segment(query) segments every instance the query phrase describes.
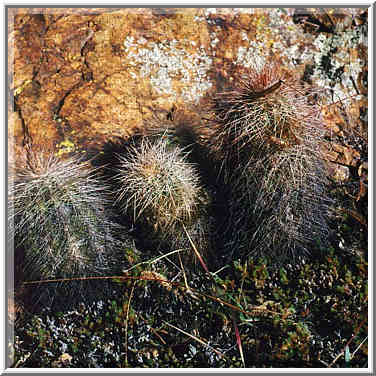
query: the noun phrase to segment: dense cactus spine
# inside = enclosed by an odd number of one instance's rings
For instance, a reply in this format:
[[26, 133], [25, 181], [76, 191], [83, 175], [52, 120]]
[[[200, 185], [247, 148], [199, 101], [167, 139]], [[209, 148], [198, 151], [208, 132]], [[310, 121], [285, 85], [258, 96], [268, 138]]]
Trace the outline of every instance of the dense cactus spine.
[[233, 233], [238, 232], [232, 238], [237, 246], [242, 248], [242, 252], [252, 256], [269, 256], [279, 263], [309, 255], [312, 246], [325, 245], [329, 232], [327, 224], [327, 218], [330, 202], [326, 194], [325, 183], [326, 179], [323, 167], [317, 157], [301, 144], [257, 161], [252, 160], [243, 168], [234, 184], [230, 201], [232, 223], [237, 221], [233, 228]]
[[296, 80], [286, 77], [276, 64], [271, 63], [244, 69], [238, 73], [239, 77], [235, 81], [232, 87], [214, 97], [211, 108], [214, 116], [213, 127], [214, 131], [209, 143], [211, 148], [220, 159], [224, 159], [228, 166], [236, 165], [243, 160], [247, 161], [250, 155], [270, 153], [299, 144], [304, 143], [307, 131], [315, 131], [310, 137], [315, 137], [320, 126], [316, 118], [317, 109], [309, 103], [310, 93]]
[[121, 185], [118, 192], [118, 200], [125, 212], [131, 212], [135, 221], [141, 216], [153, 222], [158, 229], [165, 230], [176, 225], [179, 221], [190, 222], [198, 209], [199, 187], [199, 179], [193, 168], [186, 160], [180, 149], [176, 148], [167, 151], [168, 145], [163, 140], [152, 143], [144, 138], [139, 147], [133, 147], [126, 157], [119, 154], [120, 165], [118, 179]]
[[227, 188], [225, 193], [228, 199], [229, 213], [228, 229], [225, 236], [225, 247], [230, 255], [237, 251], [244, 255], [263, 256], [271, 256], [275, 261], [280, 262], [308, 254], [315, 242], [323, 244], [328, 236], [327, 218], [329, 202], [326, 193], [326, 179], [319, 151], [323, 135], [318, 108], [310, 103], [311, 92], [297, 81], [283, 73], [275, 63], [255, 66], [242, 70], [239, 78], [232, 83], [232, 88], [216, 96], [212, 102], [213, 136], [208, 145], [217, 163], [217, 172]]
[[130, 217], [135, 224], [139, 224], [148, 233], [148, 237], [158, 244], [169, 244], [170, 248], [175, 249], [182, 248], [189, 251], [190, 247], [186, 232], [187, 231], [198, 245], [202, 246], [201, 250], [206, 253], [207, 247], [206, 238], [208, 234], [205, 218], [208, 196], [201, 184], [200, 177], [193, 164], [187, 161], [188, 152], [170, 141], [168, 137], [163, 135], [160, 137], [152, 136], [140, 138], [122, 154], [118, 154], [118, 173], [116, 177], [118, 186], [117, 193], [117, 202], [126, 216]]
[[24, 249], [24, 266], [27, 279], [36, 280], [70, 278], [104, 275], [113, 263], [111, 256], [116, 257], [117, 242], [113, 236], [115, 225], [105, 216], [105, 208], [106, 204], [105, 193], [106, 187], [97, 179], [96, 171], [91, 168], [88, 162], [83, 162], [75, 157], [64, 160], [60, 160], [53, 155], [47, 155], [43, 153], [28, 152], [12, 172], [9, 202], [13, 214], [14, 226], [15, 247]]

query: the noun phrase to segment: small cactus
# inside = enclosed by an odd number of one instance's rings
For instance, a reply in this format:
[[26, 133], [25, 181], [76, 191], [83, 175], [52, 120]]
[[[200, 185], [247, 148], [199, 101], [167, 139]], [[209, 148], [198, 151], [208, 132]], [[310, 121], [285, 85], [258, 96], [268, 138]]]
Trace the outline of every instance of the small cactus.
[[106, 188], [97, 179], [95, 170], [85, 163], [74, 157], [66, 160], [59, 160], [54, 155], [46, 156], [41, 153], [30, 152], [14, 169], [11, 175], [10, 195], [9, 199], [16, 249], [22, 248], [24, 253], [24, 269], [28, 280], [60, 279], [103, 275], [111, 269], [111, 265], [117, 264], [115, 260], [111, 260], [118, 248], [117, 241], [113, 236], [114, 225], [105, 215], [106, 200], [104, 195]]
[[200, 189], [199, 177], [191, 164], [186, 161], [186, 157], [180, 148], [168, 149], [168, 143], [162, 139], [152, 143], [147, 139], [143, 139], [138, 147], [132, 147], [126, 156], [119, 154], [120, 165], [118, 179], [120, 186], [118, 193], [118, 200], [125, 213], [132, 213], [134, 221], [141, 217], [152, 224], [156, 229], [167, 230], [181, 221], [185, 223], [190, 223], [198, 210]]
[[139, 139], [122, 154], [118, 155], [119, 161], [118, 174], [116, 178], [119, 186], [117, 193], [117, 200], [124, 214], [131, 217], [134, 223], [139, 224], [145, 228], [149, 238], [160, 244], [169, 244], [170, 248], [190, 248], [184, 228], [188, 232], [196, 243], [206, 249], [205, 237], [208, 233], [206, 226], [202, 227], [207, 221], [203, 220], [208, 200], [208, 196], [201, 185], [200, 178], [193, 164], [187, 161], [187, 152], [162, 135], [161, 137], [152, 136]]

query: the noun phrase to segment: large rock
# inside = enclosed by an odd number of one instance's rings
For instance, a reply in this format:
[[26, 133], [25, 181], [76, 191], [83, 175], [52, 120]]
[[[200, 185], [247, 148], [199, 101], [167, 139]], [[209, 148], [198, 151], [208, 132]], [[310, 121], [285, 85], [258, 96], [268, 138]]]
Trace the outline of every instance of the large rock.
[[9, 114], [9, 148], [17, 153], [29, 142], [35, 148], [52, 149], [61, 154], [68, 152], [84, 152], [89, 149], [100, 149], [104, 143], [118, 137], [126, 138], [145, 125], [155, 111], [162, 110], [167, 113], [174, 105], [184, 110], [199, 105], [201, 99], [212, 92], [222, 90], [225, 81], [231, 81], [233, 73], [241, 66], [246, 66], [256, 59], [271, 57], [280, 61], [288, 71], [292, 69], [303, 77], [308, 59], [312, 59], [317, 33], [302, 33], [302, 28], [293, 17], [294, 9], [239, 9], [191, 8], [147, 9], [133, 8], [113, 9], [93, 8], [87, 9], [18, 8], [9, 10], [9, 77], [11, 93], [14, 97], [14, 107], [10, 97]]

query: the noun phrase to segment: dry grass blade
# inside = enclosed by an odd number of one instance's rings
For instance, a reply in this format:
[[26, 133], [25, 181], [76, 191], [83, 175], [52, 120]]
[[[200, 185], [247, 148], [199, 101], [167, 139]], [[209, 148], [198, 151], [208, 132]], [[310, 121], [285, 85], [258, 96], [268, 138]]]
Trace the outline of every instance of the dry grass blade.
[[222, 358], [226, 356], [225, 355], [219, 351], [210, 346], [209, 344], [193, 335], [175, 326], [164, 321], [164, 322], [167, 326], [171, 327], [176, 330], [191, 338], [199, 343], [204, 346], [209, 348]]
[[354, 356], [363, 345], [365, 342], [366, 341], [368, 340], [368, 336], [366, 336], [366, 337], [359, 345], [354, 351], [351, 355], [351, 360]]
[[238, 344], [239, 351], [241, 358], [244, 369], [246, 367], [245, 362], [244, 355], [243, 351], [242, 344], [238, 327], [236, 323], [236, 320], [234, 315], [232, 312], [232, 318], [235, 331], [237, 346]]
[[139, 313], [140, 314], [138, 314], [141, 319], [145, 322], [145, 324], [149, 325], [150, 329], [153, 333], [155, 335], [156, 335], [163, 345], [166, 345], [167, 344], [165, 340], [160, 336], [156, 329], [152, 328], [148, 323], [146, 319]]
[[196, 256], [200, 262], [200, 263], [208, 275], [213, 279], [213, 278], [204, 261], [201, 255], [197, 249], [189, 234], [189, 233], [183, 223], [183, 227], [189, 241], [194, 251]]
[[125, 330], [125, 366], [128, 366], [128, 323], [130, 306], [132, 297], [133, 297], [133, 294], [136, 282], [134, 282], [132, 286], [132, 287], [128, 301], [126, 313]]
[[183, 276], [185, 285], [185, 287], [187, 291], [191, 296], [195, 297], [190, 288], [188, 284], [185, 271], [184, 266], [181, 259], [180, 254], [179, 255], [179, 260], [182, 272], [183, 272]]

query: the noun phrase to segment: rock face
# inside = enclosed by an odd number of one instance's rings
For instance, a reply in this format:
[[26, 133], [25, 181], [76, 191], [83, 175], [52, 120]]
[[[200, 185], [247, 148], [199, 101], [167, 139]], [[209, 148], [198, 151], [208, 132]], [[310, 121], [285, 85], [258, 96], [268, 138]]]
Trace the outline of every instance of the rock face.
[[[307, 64], [315, 60], [314, 51], [321, 52], [324, 32], [329, 32], [328, 20], [319, 16], [315, 30], [303, 33], [300, 23], [305, 22], [304, 15], [294, 13], [294, 9], [184, 8], [157, 9], [153, 8], [88, 9], [14, 8], [8, 10], [9, 82], [9, 142], [10, 162], [20, 152], [26, 143], [32, 143], [34, 148], [53, 149], [56, 153], [83, 152], [92, 148], [99, 150], [104, 143], [118, 137], [126, 138], [145, 125], [155, 111], [168, 112], [176, 106], [184, 111], [198, 105], [202, 98], [222, 89], [225, 81], [230, 82], [232, 74], [239, 66], [247, 66], [253, 59], [276, 58], [288, 70], [294, 70], [302, 77], [307, 75]], [[357, 22], [361, 22], [355, 13], [347, 15]], [[359, 65], [359, 72], [363, 72], [365, 63]], [[354, 55], [354, 45], [347, 52]], [[313, 21], [308, 17], [307, 25]]]

